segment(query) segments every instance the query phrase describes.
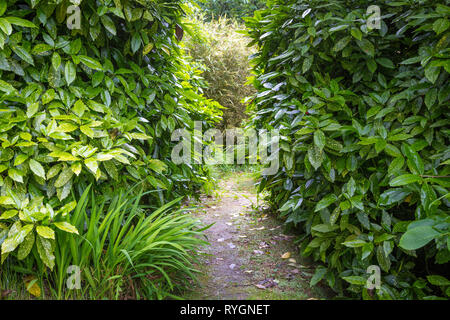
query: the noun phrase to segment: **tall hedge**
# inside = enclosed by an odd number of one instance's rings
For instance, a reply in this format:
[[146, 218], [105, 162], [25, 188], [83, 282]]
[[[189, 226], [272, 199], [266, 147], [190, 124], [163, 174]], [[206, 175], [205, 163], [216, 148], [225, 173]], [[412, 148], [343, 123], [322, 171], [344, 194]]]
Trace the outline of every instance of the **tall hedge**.
[[[30, 0], [24, 1], [0, 0], [0, 238], [2, 263], [12, 252], [18, 259], [24, 259], [34, 247], [47, 267], [53, 268], [54, 230], [58, 228], [71, 233], [81, 232], [65, 221], [75, 206], [77, 198], [89, 184], [93, 184], [98, 195], [108, 198], [117, 186], [131, 184], [143, 180], [148, 189], [156, 190], [148, 198], [149, 205], [156, 207], [177, 196], [190, 193], [208, 180], [200, 167], [177, 166], [170, 161], [172, 146], [169, 134], [176, 128], [193, 128], [193, 120], [204, 121], [205, 127], [217, 120], [217, 113], [209, 107], [210, 102], [198, 94], [195, 80], [191, 77], [196, 74], [184, 59], [178, 44], [183, 32], [180, 20], [183, 13], [182, 2], [177, 0], [142, 1], [138, 0], [104, 0], [100, 1], [64, 0]], [[76, 24], [77, 9], [80, 14], [80, 29]]]
[[[254, 58], [256, 78], [254, 84], [259, 91], [250, 107], [254, 110], [253, 124], [258, 128], [279, 129], [281, 133], [280, 170], [276, 175], [262, 177], [259, 189], [268, 191], [270, 202], [287, 221], [297, 227], [301, 235], [299, 241], [302, 254], [312, 257], [321, 263], [311, 280], [311, 286], [322, 281], [335, 289], [338, 294], [369, 299], [433, 299], [450, 297], [449, 251], [450, 247], [450, 178], [449, 115], [450, 29], [448, 1], [368, 1], [268, 0], [268, 10], [257, 11], [253, 17], [246, 20], [249, 34], [260, 50]], [[381, 269], [381, 288], [375, 289], [366, 286], [372, 264]], [[379, 6], [381, 18], [380, 28], [368, 28], [373, 17], [367, 14], [367, 8], [373, 4]]]

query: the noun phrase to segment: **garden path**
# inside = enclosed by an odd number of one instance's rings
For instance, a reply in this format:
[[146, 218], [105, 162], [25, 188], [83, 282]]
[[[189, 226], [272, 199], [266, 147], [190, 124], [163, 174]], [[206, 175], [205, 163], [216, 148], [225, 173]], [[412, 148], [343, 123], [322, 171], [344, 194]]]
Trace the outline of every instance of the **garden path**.
[[204, 248], [204, 254], [198, 267], [202, 272], [197, 283], [190, 292], [185, 293], [185, 299], [233, 299], [237, 300], [258, 299], [316, 299], [323, 296], [323, 289], [319, 287], [310, 288], [309, 281], [314, 272], [314, 267], [301, 259], [297, 247], [294, 243], [294, 236], [285, 234], [281, 222], [268, 212], [257, 197], [252, 176], [248, 173], [232, 173], [220, 181], [215, 197], [202, 196], [193, 215], [200, 219], [205, 225], [214, 224], [205, 231], [208, 241], [211, 245]]

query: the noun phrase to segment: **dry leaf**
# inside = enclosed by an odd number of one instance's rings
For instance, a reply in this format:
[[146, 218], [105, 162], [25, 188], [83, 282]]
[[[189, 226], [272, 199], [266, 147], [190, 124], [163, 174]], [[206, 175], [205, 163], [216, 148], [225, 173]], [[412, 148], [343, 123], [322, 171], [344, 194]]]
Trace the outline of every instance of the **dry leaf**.
[[40, 297], [41, 295], [41, 289], [38, 284], [38, 280], [36, 277], [30, 276], [28, 276], [24, 278], [26, 289], [29, 293], [36, 297]]
[[281, 257], [283, 259], [289, 259], [291, 257], [291, 253], [289, 252], [284, 253]]

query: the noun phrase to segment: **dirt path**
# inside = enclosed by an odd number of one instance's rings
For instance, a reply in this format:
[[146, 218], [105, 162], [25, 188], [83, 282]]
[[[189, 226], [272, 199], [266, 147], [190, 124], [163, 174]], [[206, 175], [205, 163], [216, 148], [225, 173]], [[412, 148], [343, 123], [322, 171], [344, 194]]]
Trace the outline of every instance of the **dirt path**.
[[300, 259], [297, 247], [294, 243], [294, 237], [284, 234], [281, 224], [274, 217], [263, 212], [257, 202], [257, 198], [254, 187], [254, 182], [249, 173], [233, 173], [219, 182], [218, 197], [201, 197], [197, 211], [193, 214], [205, 224], [215, 224], [205, 232], [211, 245], [205, 248], [205, 255], [198, 267], [202, 272], [199, 278], [199, 283], [193, 287], [192, 291], [185, 295], [185, 299], [297, 299], [320, 298], [324, 295], [321, 288], [309, 288], [309, 280], [314, 272], [313, 268]]

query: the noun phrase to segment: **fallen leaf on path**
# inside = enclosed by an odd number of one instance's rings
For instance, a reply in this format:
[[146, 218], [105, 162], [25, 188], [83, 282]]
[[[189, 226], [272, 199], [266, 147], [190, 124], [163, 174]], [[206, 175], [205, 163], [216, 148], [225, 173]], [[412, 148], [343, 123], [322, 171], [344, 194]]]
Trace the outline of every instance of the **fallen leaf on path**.
[[283, 259], [289, 259], [291, 257], [291, 253], [289, 252], [284, 253], [281, 257]]
[[26, 289], [29, 293], [36, 297], [40, 297], [41, 295], [41, 289], [37, 282], [38, 282], [38, 278], [32, 276], [28, 276], [24, 278]]

